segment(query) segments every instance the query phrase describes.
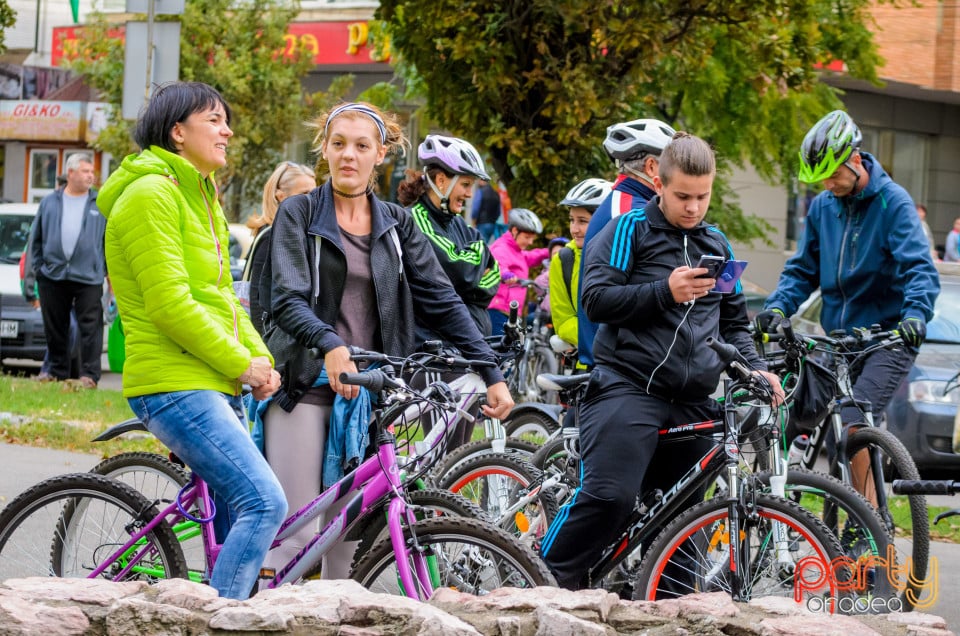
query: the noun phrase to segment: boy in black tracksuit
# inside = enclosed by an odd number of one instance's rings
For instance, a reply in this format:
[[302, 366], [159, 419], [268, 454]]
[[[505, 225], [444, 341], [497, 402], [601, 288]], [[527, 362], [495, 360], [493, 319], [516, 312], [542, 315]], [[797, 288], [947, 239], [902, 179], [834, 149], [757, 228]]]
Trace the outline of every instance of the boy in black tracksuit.
[[581, 485], [572, 502], [560, 511], [542, 543], [542, 556], [562, 587], [576, 589], [592, 583], [583, 579], [588, 568], [622, 529], [637, 497], [659, 487], [666, 492], [713, 443], [699, 439], [671, 445], [669, 457], [656, 456], [659, 429], [720, 418], [722, 410], [710, 396], [717, 386], [723, 366], [715, 352], [704, 344], [708, 336], [735, 345], [752, 365], [779, 389], [779, 383], [756, 353], [749, 335], [745, 301], [739, 287], [731, 294], [709, 293], [716, 280], [702, 277], [708, 270], [695, 267], [701, 254], [732, 258], [732, 249], [719, 229], [702, 222], [708, 207], [716, 163], [709, 147], [700, 139], [680, 131], [664, 150], [655, 184], [658, 194], [643, 210], [635, 210], [608, 224], [585, 250], [581, 300], [591, 320], [601, 324], [594, 345], [596, 365], [580, 410]]

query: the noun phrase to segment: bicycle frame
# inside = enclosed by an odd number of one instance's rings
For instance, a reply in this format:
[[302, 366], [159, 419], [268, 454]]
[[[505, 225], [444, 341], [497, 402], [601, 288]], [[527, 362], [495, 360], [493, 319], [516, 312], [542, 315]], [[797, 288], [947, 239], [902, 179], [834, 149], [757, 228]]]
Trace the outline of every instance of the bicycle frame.
[[[731, 527], [726, 530], [732, 538], [739, 536], [742, 501], [738, 438], [739, 426], [735, 404], [729, 399], [724, 401], [724, 414], [722, 419], [683, 425], [660, 431], [660, 444], [687, 440], [694, 436], [712, 435], [717, 442], [668, 490], [659, 495], [658, 500], [649, 505], [641, 504], [628, 521], [627, 528], [605, 551], [588, 572], [588, 585], [595, 585], [614, 570], [625, 557], [653, 538], [668, 521], [675, 516], [693, 493], [709, 485], [723, 474], [727, 484], [727, 500]], [[731, 586], [734, 600], [741, 600], [741, 563], [746, 561], [745, 556], [735, 549], [730, 551]], [[788, 563], [791, 559], [782, 528], [775, 528], [775, 538], [778, 560]], [[734, 380], [724, 379], [724, 395], [731, 395]]]
[[[836, 371], [838, 395], [831, 407], [829, 414], [810, 431], [808, 445], [800, 461], [802, 467], [813, 470], [824, 448], [828, 431], [833, 430], [836, 447], [836, 451], [829, 460], [829, 474], [839, 473], [842, 481], [848, 484], [853, 484], [850, 468], [850, 459], [847, 455], [847, 441], [851, 426], [843, 423], [841, 412], [845, 407], [856, 406], [863, 416], [863, 421], [856, 423], [871, 427], [875, 426], [870, 401], [858, 400], [854, 397], [850, 373], [850, 365], [845, 356], [839, 355], [836, 362]], [[874, 450], [871, 457], [871, 470], [874, 483], [882, 483], [883, 479], [881, 470], [879, 452]], [[875, 488], [876, 505], [881, 510], [886, 509], [888, 504], [886, 492], [881, 488]]]
[[[356, 493], [331, 521], [304, 546], [302, 550], [267, 580], [266, 587], [273, 588], [302, 577], [339, 541], [345, 536], [355, 521], [378, 507], [383, 498], [390, 496], [387, 512], [387, 525], [393, 546], [397, 559], [398, 575], [407, 597], [425, 601], [432, 593], [436, 578], [432, 577], [426, 554], [419, 553], [418, 546], [406, 547], [403, 534], [403, 522], [413, 526], [415, 518], [401, 493], [403, 482], [394, 436], [382, 423], [398, 421], [404, 415], [414, 419], [435, 408], [430, 404], [400, 402], [387, 407], [377, 415], [377, 452], [308, 504], [286, 519], [279, 529], [271, 549], [275, 548], [347, 496]], [[208, 578], [222, 546], [217, 543], [211, 522], [215, 511], [207, 484], [193, 472], [190, 482], [177, 497], [89, 574], [87, 578], [97, 578], [110, 566], [118, 562], [124, 565], [115, 578], [121, 578], [134, 569], [151, 548], [142, 539], [161, 523], [169, 523], [176, 528], [181, 520], [199, 521], [206, 559]], [[485, 385], [476, 373], [467, 373], [451, 383], [451, 387], [461, 389], [459, 406], [441, 410], [444, 424], [435, 426], [425, 440], [416, 444], [420, 459], [438, 449], [446, 432], [456, 425], [463, 412], [477, 401]], [[201, 518], [196, 518], [185, 511], [196, 505]], [[191, 523], [187, 531], [196, 532], [195, 525]], [[408, 467], [419, 458], [412, 455]], [[408, 560], [405, 556], [412, 556], [413, 569]]]

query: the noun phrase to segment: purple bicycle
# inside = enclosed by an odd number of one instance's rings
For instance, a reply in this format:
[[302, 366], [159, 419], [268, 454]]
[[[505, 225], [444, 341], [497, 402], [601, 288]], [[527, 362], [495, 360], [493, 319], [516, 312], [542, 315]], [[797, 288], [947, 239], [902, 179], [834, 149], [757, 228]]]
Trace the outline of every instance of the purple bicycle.
[[[386, 522], [386, 535], [357, 551], [350, 576], [371, 590], [425, 600], [440, 586], [478, 595], [500, 586], [525, 587], [554, 583], [551, 575], [536, 555], [512, 536], [481, 519], [429, 514], [409, 496], [410, 474], [425, 471], [436, 458], [446, 426], [435, 426], [426, 439], [412, 446], [420, 453], [398, 457], [395, 431], [426, 409], [436, 410], [453, 423], [462, 413], [458, 392], [441, 382], [417, 392], [400, 379], [411, 363], [424, 366], [426, 357], [445, 367], [462, 369], [466, 374], [481, 364], [446, 355], [399, 359], [368, 352], [356, 352], [356, 358], [376, 359], [384, 366], [362, 373], [341, 375], [341, 382], [365, 386], [380, 397], [372, 425], [374, 454], [285, 521], [277, 535], [274, 548], [345, 497], [350, 501], [286, 566], [263, 575], [262, 588], [300, 581], [315, 573], [323, 555], [359, 525]], [[211, 522], [215, 512], [206, 483], [194, 475], [173, 501], [161, 507], [126, 484], [94, 473], [75, 473], [47, 479], [22, 493], [0, 512], [0, 580], [33, 576], [50, 576], [154, 581], [165, 578], [186, 578], [190, 575], [176, 529], [187, 526], [201, 534], [208, 569], [215, 562], [219, 549]]]

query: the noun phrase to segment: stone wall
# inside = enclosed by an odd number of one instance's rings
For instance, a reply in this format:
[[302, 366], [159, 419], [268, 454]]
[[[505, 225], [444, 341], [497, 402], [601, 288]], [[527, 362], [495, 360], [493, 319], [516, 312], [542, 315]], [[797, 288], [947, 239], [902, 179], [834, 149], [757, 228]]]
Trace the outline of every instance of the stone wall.
[[816, 615], [801, 610], [791, 599], [765, 598], [746, 604], [734, 604], [726, 594], [691, 595], [678, 600], [654, 602], [626, 601], [600, 590], [573, 592], [547, 587], [528, 590], [505, 588], [479, 598], [440, 588], [429, 603], [372, 593], [351, 581], [318, 581], [266, 591], [245, 602], [220, 599], [212, 588], [180, 580], [164, 581], [156, 585], [45, 578], [7, 580], [0, 585], [0, 636], [168, 636], [266, 634], [374, 636], [398, 634], [424, 636], [610, 636], [616, 634], [750, 636], [830, 635], [943, 636], [950, 634], [942, 618], [920, 613], [859, 617]]

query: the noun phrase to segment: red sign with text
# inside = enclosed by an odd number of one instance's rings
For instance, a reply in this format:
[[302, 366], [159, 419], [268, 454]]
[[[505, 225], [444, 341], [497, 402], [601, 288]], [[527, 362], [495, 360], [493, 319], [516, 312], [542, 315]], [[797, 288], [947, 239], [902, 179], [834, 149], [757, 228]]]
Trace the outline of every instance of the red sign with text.
[[[374, 59], [375, 53], [368, 43], [369, 34], [367, 21], [332, 21], [319, 22], [291, 23], [285, 38], [284, 56], [290, 56], [297, 42], [313, 56], [315, 65], [351, 65], [388, 62], [389, 57], [388, 53], [381, 59]], [[57, 68], [63, 60], [72, 59], [79, 54], [79, 37], [83, 30], [84, 26], [54, 27], [51, 65]], [[123, 39], [124, 29], [120, 26], [109, 35]]]

